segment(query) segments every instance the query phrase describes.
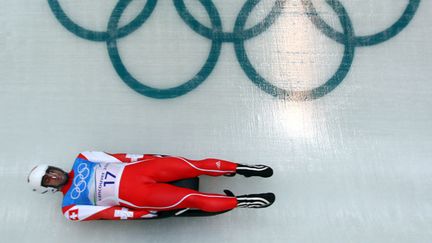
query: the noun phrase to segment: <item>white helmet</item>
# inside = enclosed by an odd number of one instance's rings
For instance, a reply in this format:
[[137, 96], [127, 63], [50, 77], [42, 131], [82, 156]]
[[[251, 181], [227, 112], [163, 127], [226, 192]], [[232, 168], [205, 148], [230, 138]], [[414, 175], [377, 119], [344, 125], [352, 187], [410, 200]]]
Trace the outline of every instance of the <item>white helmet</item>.
[[30, 185], [31, 186], [33, 191], [43, 194], [47, 192], [51, 192], [54, 193], [58, 191], [58, 189], [53, 187], [46, 187], [42, 185], [42, 180], [47, 171], [50, 166], [46, 165], [39, 165], [35, 167], [34, 167], [29, 174], [27, 180]]

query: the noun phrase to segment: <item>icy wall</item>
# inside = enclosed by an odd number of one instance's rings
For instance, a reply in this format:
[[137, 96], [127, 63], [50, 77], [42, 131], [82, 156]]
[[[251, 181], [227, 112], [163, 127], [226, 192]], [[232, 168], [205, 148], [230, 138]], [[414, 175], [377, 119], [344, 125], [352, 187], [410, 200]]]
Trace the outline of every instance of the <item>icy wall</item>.
[[[0, 207], [2, 240], [13, 242], [308, 242], [432, 242], [432, 108], [432, 43], [432, 2], [428, 0], [302, 0], [236, 0], [158, 0], [75, 0], [3, 1], [0, 10], [0, 110], [1, 114]], [[30, 191], [26, 183], [27, 172], [37, 163], [49, 163], [69, 170], [76, 154], [86, 149], [113, 152], [173, 154], [193, 158], [215, 157], [245, 163], [271, 164], [276, 174], [270, 179], [242, 178], [201, 178], [203, 192], [220, 192], [227, 187], [236, 193], [275, 192], [278, 200], [272, 207], [260, 210], [240, 209], [213, 218], [175, 218], [152, 221], [105, 221], [76, 223], [65, 220], [60, 209], [61, 195], [38, 195]]]

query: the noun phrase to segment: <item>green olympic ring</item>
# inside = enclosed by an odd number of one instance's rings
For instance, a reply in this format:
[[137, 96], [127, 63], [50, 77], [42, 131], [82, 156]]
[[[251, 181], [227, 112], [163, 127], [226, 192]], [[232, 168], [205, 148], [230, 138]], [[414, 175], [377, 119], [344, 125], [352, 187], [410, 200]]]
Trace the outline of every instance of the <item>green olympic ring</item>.
[[311, 0], [301, 0], [307, 15], [312, 22], [323, 34], [339, 43], [344, 45], [344, 53], [340, 64], [334, 75], [323, 84], [318, 87], [309, 90], [297, 91], [288, 90], [277, 87], [262, 77], [255, 69], [249, 61], [244, 45], [245, 41], [263, 33], [276, 21], [281, 14], [287, 0], [276, 0], [269, 14], [259, 23], [249, 29], [245, 29], [245, 24], [253, 9], [262, 0], [247, 0], [241, 9], [236, 19], [233, 32], [224, 32], [222, 28], [222, 21], [219, 13], [212, 0], [198, 0], [204, 7], [211, 21], [211, 28], [204, 25], [194, 18], [185, 5], [184, 0], [172, 0], [179, 15], [186, 24], [198, 34], [208, 39], [212, 42], [207, 60], [198, 72], [189, 80], [175, 87], [164, 89], [155, 88], [145, 85], [133, 77], [127, 70], [120, 57], [117, 45], [117, 40], [130, 34], [142, 26], [154, 10], [158, 0], [148, 0], [139, 14], [130, 22], [123, 27], [118, 26], [120, 18], [132, 0], [119, 0], [113, 10], [107, 25], [107, 31], [94, 31], [81, 27], [69, 18], [63, 10], [58, 0], [48, 0], [49, 5], [57, 20], [69, 31], [79, 37], [92, 41], [106, 42], [109, 56], [114, 68], [122, 80], [131, 88], [144, 96], [161, 99], [174, 98], [188, 93], [204, 82], [214, 69], [220, 55], [222, 43], [233, 43], [235, 52], [240, 65], [250, 80], [258, 87], [267, 93], [275, 97], [291, 100], [312, 100], [325, 96], [337, 87], [345, 78], [351, 67], [356, 47], [380, 44], [392, 38], [402, 31], [412, 20], [420, 4], [420, 0], [410, 0], [401, 17], [392, 25], [383, 31], [367, 36], [356, 36], [350, 19], [343, 5], [337, 0], [325, 0], [337, 15], [342, 26], [343, 33], [336, 31], [323, 20], [316, 11]]

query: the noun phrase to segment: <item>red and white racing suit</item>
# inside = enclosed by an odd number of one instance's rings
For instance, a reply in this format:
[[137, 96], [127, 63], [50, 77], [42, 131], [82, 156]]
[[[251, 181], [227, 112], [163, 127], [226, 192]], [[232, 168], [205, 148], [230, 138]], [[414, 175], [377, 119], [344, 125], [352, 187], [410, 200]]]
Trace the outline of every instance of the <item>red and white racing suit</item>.
[[62, 211], [66, 218], [79, 221], [83, 220], [106, 219], [131, 219], [156, 217], [158, 211], [188, 208], [193, 208], [211, 212], [217, 212], [229, 210], [237, 206], [237, 198], [225, 195], [204, 193], [189, 189], [171, 185], [166, 182], [195, 177], [202, 175], [217, 176], [235, 173], [238, 164], [232, 162], [216, 159], [191, 160], [180, 157], [176, 157], [156, 155], [141, 155], [120, 153], [114, 154], [93, 151], [80, 153], [70, 174], [68, 182], [62, 189], [64, 196]]

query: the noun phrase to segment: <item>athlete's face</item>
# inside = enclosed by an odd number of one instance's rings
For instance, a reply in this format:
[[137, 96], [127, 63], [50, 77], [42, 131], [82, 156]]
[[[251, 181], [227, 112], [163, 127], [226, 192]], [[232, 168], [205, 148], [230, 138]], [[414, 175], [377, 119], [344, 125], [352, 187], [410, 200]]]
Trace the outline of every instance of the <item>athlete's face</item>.
[[49, 168], [44, 176], [43, 175], [42, 181], [42, 185], [45, 186], [49, 186], [58, 188], [66, 184], [68, 178], [66, 173], [60, 169], [56, 168], [50, 168], [50, 170]]

